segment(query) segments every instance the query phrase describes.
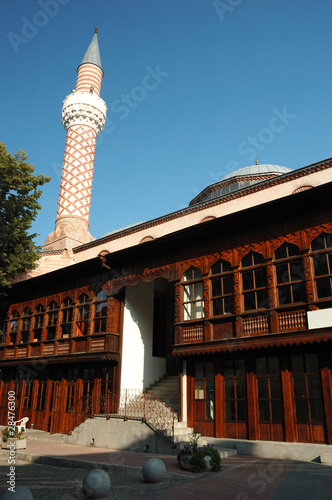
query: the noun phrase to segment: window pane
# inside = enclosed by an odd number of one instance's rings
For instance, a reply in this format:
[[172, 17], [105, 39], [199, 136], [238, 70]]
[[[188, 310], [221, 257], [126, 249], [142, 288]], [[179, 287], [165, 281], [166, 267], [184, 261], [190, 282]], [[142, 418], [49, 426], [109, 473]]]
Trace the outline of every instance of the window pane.
[[266, 422], [270, 421], [270, 414], [269, 405], [269, 401], [265, 400], [259, 400], [259, 421], [262, 422]]
[[285, 283], [286, 283], [290, 281], [289, 276], [288, 264], [281, 264], [276, 266], [277, 282], [278, 284]]
[[253, 258], [252, 251], [245, 256], [243, 257], [242, 262], [242, 267], [248, 267], [252, 265], [253, 265]]
[[219, 260], [214, 264], [212, 265], [211, 269], [211, 273], [214, 274], [218, 274], [222, 272], [222, 268], [221, 261]]
[[229, 420], [234, 421], [235, 419], [235, 404], [234, 400], [227, 400], [229, 401], [225, 401], [226, 411], [226, 420]]
[[318, 298], [330, 297], [332, 295], [331, 290], [331, 283], [330, 278], [320, 278], [322, 279], [317, 279], [316, 282], [317, 294]]
[[228, 314], [229, 313], [233, 314], [234, 312], [234, 300], [233, 296], [226, 296], [224, 300], [224, 314]]
[[313, 353], [305, 354], [306, 368], [307, 373], [318, 373], [319, 368], [318, 367], [318, 363], [317, 354]]
[[212, 280], [212, 296], [218, 296], [222, 295], [222, 292], [221, 279], [219, 278], [217, 279]]
[[252, 271], [249, 271], [242, 274], [243, 291], [244, 290], [249, 290], [254, 288], [253, 273]]
[[244, 360], [236, 360], [235, 363], [235, 376], [239, 378], [244, 378], [245, 376], [245, 364]]
[[260, 288], [266, 286], [265, 271], [265, 269], [257, 269], [259, 270], [255, 270], [255, 282], [256, 288]]
[[303, 356], [301, 355], [293, 355], [291, 358], [292, 365], [292, 369], [293, 373], [304, 373], [304, 369]]
[[246, 380], [244, 379], [240, 380], [237, 380], [236, 383], [237, 398], [244, 399], [246, 398]]
[[203, 318], [204, 316], [204, 302], [202, 301], [200, 302], [196, 302], [195, 305], [195, 318]]
[[290, 285], [286, 285], [278, 288], [278, 301], [279, 305], [285, 304], [292, 303], [291, 288], [291, 286]]
[[296, 418], [297, 422], [302, 423], [307, 423], [309, 420], [308, 407], [308, 403], [306, 399], [297, 399], [295, 400], [296, 406]]
[[193, 318], [192, 317], [193, 304], [191, 303], [184, 305], [184, 320], [188, 320]]
[[291, 279], [292, 281], [296, 281], [303, 280], [304, 277], [302, 264], [301, 261], [297, 260], [298, 261], [291, 262], [290, 265], [290, 269]]
[[205, 365], [205, 377], [208, 378], [214, 378], [214, 363], [212, 362], [206, 362]]
[[308, 376], [308, 387], [309, 397], [321, 397], [321, 386], [320, 377], [317, 375], [310, 375], [312, 376]]
[[192, 285], [188, 285], [184, 286], [184, 302], [187, 302], [192, 300], [192, 289], [193, 291]]
[[195, 283], [194, 286], [195, 300], [201, 300], [203, 297], [203, 283], [201, 282], [197, 283]]
[[268, 363], [269, 371], [270, 375], [278, 375], [280, 374], [279, 359], [278, 357], [271, 357], [269, 358], [268, 359]]
[[275, 258], [276, 260], [280, 259], [287, 258], [287, 252], [286, 245], [284, 244], [277, 249], [276, 248], [275, 254]]
[[205, 398], [208, 399], [214, 399], [214, 380], [207, 380], [206, 383], [206, 394]]
[[206, 420], [213, 420], [214, 418], [214, 400], [212, 399], [207, 399], [206, 402], [206, 412], [205, 416]]
[[266, 358], [257, 358], [256, 361], [256, 372], [258, 376], [266, 375], [267, 371], [266, 366]]
[[248, 292], [244, 294], [244, 306], [245, 310], [249, 310], [256, 309], [255, 294], [255, 292]]
[[219, 298], [221, 299], [214, 299], [213, 302], [213, 314], [214, 316], [223, 314], [223, 299]]
[[196, 362], [198, 363], [195, 363], [195, 378], [198, 379], [204, 378], [204, 363], [200, 362]]
[[323, 407], [321, 399], [313, 399], [315, 400], [310, 400], [310, 405], [311, 421], [314, 422], [324, 422], [324, 416]]
[[235, 397], [234, 384], [234, 383], [233, 379], [229, 379], [225, 380], [225, 398], [230, 399]]
[[322, 234], [320, 235], [312, 241], [311, 247], [312, 251], [314, 251], [321, 250], [325, 248], [324, 234]]
[[258, 390], [258, 398], [269, 398], [268, 389], [267, 379], [263, 378], [265, 379], [259, 379], [257, 380]]
[[324, 253], [323, 255], [319, 255], [314, 257], [313, 259], [315, 276], [319, 276], [328, 274], [327, 256]]
[[247, 419], [246, 401], [244, 400], [240, 401], [237, 401], [237, 417], [238, 421], [246, 421]]
[[271, 398], [281, 398], [281, 386], [280, 379], [278, 378], [271, 378], [270, 381], [270, 386]]
[[193, 270], [193, 279], [197, 279], [202, 277], [202, 275], [200, 269], [194, 267]]
[[282, 401], [280, 400], [272, 400], [271, 403], [272, 417], [272, 421], [275, 422], [282, 422], [283, 420], [283, 410]]
[[195, 399], [204, 399], [204, 382], [201, 380], [197, 381], [195, 381]]
[[296, 376], [298, 377], [294, 377], [294, 393], [295, 397], [302, 397], [302, 398], [306, 397], [306, 390], [305, 377], [300, 377]]
[[267, 290], [263, 289], [265, 290], [258, 290], [257, 293], [257, 308], [267, 308], [269, 305], [268, 299]]
[[293, 302], [303, 302], [306, 300], [306, 296], [305, 287], [304, 283], [296, 283], [296, 284], [292, 286], [293, 294]]
[[228, 294], [233, 293], [233, 277], [231, 276], [227, 276], [223, 278], [223, 294]]

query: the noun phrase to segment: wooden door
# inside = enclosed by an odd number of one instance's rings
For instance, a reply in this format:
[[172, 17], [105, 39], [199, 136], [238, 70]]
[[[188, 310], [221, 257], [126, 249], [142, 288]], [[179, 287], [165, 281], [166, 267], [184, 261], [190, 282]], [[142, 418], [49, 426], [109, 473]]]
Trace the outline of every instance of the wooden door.
[[298, 442], [305, 442], [322, 443], [326, 442], [326, 425], [322, 393], [321, 379], [317, 354], [315, 353], [309, 353], [305, 354], [300, 354], [291, 356], [294, 410], [296, 435]]
[[61, 391], [61, 382], [53, 382], [53, 390], [52, 395], [50, 413], [49, 426], [49, 430], [50, 434], [60, 432], [60, 423]]
[[225, 438], [248, 439], [247, 398], [246, 379], [245, 360], [243, 359], [233, 359], [224, 361], [224, 394], [225, 416]]
[[204, 436], [215, 436], [215, 393], [214, 370], [214, 362], [195, 362], [194, 397], [194, 429], [200, 434]]

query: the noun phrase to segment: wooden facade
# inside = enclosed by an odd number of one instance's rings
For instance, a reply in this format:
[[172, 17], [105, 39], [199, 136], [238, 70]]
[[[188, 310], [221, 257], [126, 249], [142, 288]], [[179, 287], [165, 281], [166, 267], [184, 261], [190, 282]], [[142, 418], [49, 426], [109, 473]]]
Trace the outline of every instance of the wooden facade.
[[332, 444], [332, 327], [309, 329], [307, 312], [332, 309], [332, 233], [331, 182], [225, 217], [208, 220], [193, 227], [110, 254], [98, 256], [85, 262], [14, 285], [3, 311], [5, 330], [4, 342], [0, 348], [1, 384], [0, 423], [6, 423], [6, 395], [9, 390], [16, 390], [19, 417], [29, 416], [35, 427], [54, 432], [68, 432], [90, 413], [116, 414], [122, 365], [123, 314], [127, 287], [160, 279], [167, 281], [167, 293], [154, 296], [155, 310], [154, 333], [156, 351], [166, 342], [167, 373], [178, 371], [181, 379], [185, 366], [187, 377], [187, 415], [181, 415], [188, 425], [208, 436], [244, 439]]

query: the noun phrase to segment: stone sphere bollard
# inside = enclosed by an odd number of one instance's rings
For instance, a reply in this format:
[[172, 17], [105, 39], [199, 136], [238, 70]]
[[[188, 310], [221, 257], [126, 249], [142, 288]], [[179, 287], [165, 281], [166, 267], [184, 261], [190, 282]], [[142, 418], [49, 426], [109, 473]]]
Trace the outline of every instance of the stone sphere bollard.
[[146, 482], [151, 483], [155, 483], [163, 481], [166, 477], [166, 467], [163, 461], [157, 458], [151, 458], [146, 461], [143, 467], [142, 473], [144, 478]]
[[83, 491], [87, 499], [98, 499], [106, 496], [110, 490], [111, 482], [109, 475], [105, 471], [101, 469], [95, 469], [88, 472], [88, 474], [84, 477], [83, 482]]
[[9, 491], [8, 489], [1, 495], [0, 499], [3, 500], [33, 500], [33, 497], [31, 492], [27, 487], [19, 485], [15, 485], [15, 492]]

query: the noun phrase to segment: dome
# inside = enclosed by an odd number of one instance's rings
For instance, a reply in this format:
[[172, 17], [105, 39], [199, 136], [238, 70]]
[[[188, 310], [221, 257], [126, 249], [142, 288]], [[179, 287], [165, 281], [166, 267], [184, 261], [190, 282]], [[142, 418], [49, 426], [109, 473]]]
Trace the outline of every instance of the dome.
[[225, 180], [241, 176], [261, 175], [270, 174], [281, 175], [287, 173], [291, 171], [291, 169], [282, 166], [267, 164], [254, 164], [256, 165], [247, 166], [232, 172], [221, 179]]
[[286, 174], [292, 171], [291, 169], [281, 166], [269, 164], [257, 164], [249, 166], [234, 171], [228, 174], [218, 182], [205, 188], [202, 192], [191, 201], [189, 205], [205, 202], [231, 194], [235, 192], [249, 188], [255, 184], [267, 181], [275, 177]]

